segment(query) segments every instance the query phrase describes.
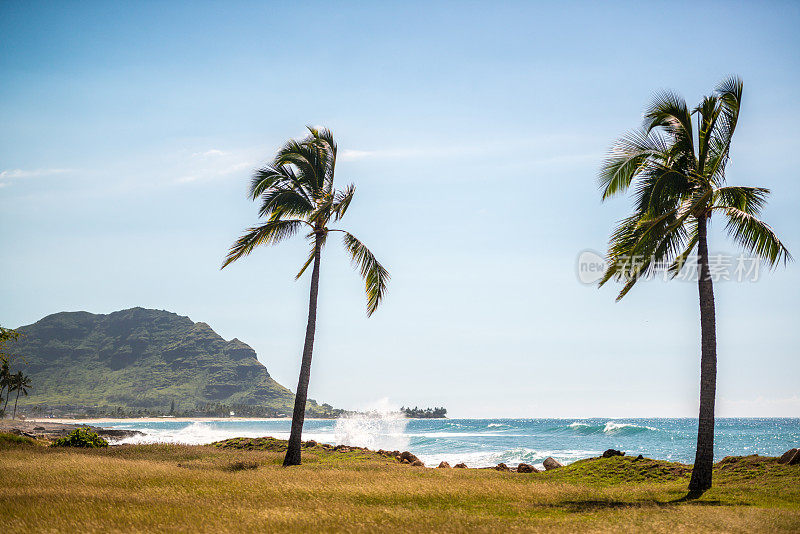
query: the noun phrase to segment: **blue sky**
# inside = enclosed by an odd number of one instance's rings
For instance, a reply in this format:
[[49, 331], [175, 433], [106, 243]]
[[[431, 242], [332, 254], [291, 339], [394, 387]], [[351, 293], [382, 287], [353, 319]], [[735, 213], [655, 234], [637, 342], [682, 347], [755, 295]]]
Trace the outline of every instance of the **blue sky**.
[[[745, 99], [728, 173], [729, 183], [770, 187], [774, 193], [764, 215], [796, 257], [800, 257], [798, 158], [800, 5], [790, 2], [593, 3], [370, 3], [3, 2], [0, 7], [0, 325], [17, 327], [58, 311], [81, 310], [102, 313], [135, 306], [165, 309], [208, 323], [226, 339], [236, 337], [252, 345], [277, 381], [295, 389], [306, 315], [308, 278], [292, 281], [306, 254], [303, 239], [261, 251], [223, 271], [218, 269], [229, 244], [257, 217], [257, 207], [245, 197], [250, 172], [309, 124], [331, 127], [339, 142], [338, 184], [356, 183], [357, 195], [343, 223], [375, 252], [393, 275], [386, 303], [367, 320], [362, 285], [339, 246], [328, 247], [322, 263], [320, 306], [310, 396], [346, 408], [360, 408], [384, 397], [397, 404], [445, 405], [453, 416], [566, 417], [695, 416], [698, 401], [699, 341], [697, 290], [693, 283], [649, 281], [615, 304], [615, 287], [585, 287], [576, 278], [576, 258], [583, 249], [603, 250], [614, 222], [628, 213], [628, 200], [601, 204], [594, 176], [611, 141], [639, 124], [643, 109], [656, 89], [673, 88], [693, 104], [730, 73], [745, 79]], [[798, 302], [800, 298], [800, 267], [796, 262], [749, 283], [719, 283], [716, 287], [719, 351], [718, 414], [722, 416], [796, 416], [800, 414]], [[738, 252], [715, 223], [709, 245], [713, 252]]]

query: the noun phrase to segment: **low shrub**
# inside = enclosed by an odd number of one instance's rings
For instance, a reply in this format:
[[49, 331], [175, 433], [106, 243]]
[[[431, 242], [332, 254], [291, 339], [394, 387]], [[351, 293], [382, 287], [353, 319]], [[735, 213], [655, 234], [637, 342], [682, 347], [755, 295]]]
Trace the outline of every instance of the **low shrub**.
[[66, 436], [55, 440], [50, 447], [72, 447], [97, 448], [108, 447], [108, 442], [96, 433], [91, 431], [87, 428], [78, 428]]

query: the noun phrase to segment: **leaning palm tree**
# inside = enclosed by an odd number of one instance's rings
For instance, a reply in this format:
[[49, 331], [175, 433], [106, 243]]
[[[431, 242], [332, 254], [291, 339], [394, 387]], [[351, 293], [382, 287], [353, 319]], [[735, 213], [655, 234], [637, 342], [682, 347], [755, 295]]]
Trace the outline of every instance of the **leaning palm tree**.
[[15, 404], [12, 418], [16, 419], [17, 406], [18, 400], [21, 392], [26, 397], [28, 394], [28, 390], [32, 387], [32, 383], [30, 377], [26, 375], [24, 375], [22, 371], [19, 371], [12, 376], [13, 387], [16, 392]]
[[[697, 256], [701, 333], [701, 371], [699, 417], [696, 457], [689, 486], [690, 495], [698, 495], [711, 487], [712, 477], [717, 354], [713, 287], [709, 264], [707, 237], [708, 225], [714, 214], [722, 215], [728, 235], [748, 252], [765, 261], [771, 267], [791, 259], [790, 254], [769, 225], [758, 218], [770, 191], [760, 187], [726, 186], [725, 168], [729, 158], [731, 141], [738, 121], [743, 87], [740, 79], [733, 77], [724, 81], [694, 109], [690, 111], [683, 99], [671, 92], [658, 93], [645, 114], [644, 127], [620, 139], [613, 147], [600, 172], [599, 179], [603, 200], [633, 189], [634, 213], [620, 221], [611, 236], [607, 256], [607, 269], [600, 281], [600, 286], [612, 279], [625, 283], [616, 300], [623, 298], [640, 278], [652, 275], [659, 266], [666, 266], [668, 275], [675, 276], [679, 274], [695, 249]], [[697, 120], [696, 135], [692, 118]]]
[[308, 319], [300, 372], [296, 393], [289, 441], [284, 466], [301, 464], [301, 437], [304, 420], [315, 332], [321, 251], [330, 232], [342, 233], [343, 244], [365, 281], [367, 298], [367, 314], [372, 316], [384, 296], [389, 274], [368, 248], [349, 232], [327, 226], [332, 222], [337, 222], [344, 216], [354, 196], [355, 188], [352, 184], [341, 190], [334, 189], [334, 178], [337, 150], [331, 131], [308, 127], [310, 134], [301, 141], [291, 140], [281, 149], [269, 165], [255, 172], [250, 185], [249, 195], [252, 200], [261, 199], [260, 217], [267, 219], [265, 223], [249, 228], [232, 246], [221, 268], [249, 254], [259, 245], [274, 245], [294, 235], [303, 228], [307, 231], [306, 238], [311, 241], [310, 255], [296, 276], [296, 280], [313, 264], [311, 279]]

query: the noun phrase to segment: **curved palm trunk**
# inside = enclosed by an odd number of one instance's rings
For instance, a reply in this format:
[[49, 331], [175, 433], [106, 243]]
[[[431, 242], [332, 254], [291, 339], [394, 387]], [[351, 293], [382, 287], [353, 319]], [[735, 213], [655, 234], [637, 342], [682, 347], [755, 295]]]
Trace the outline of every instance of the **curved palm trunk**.
[[321, 234], [316, 234], [315, 243], [314, 264], [312, 274], [309, 305], [308, 320], [303, 353], [301, 367], [295, 400], [289, 442], [283, 466], [301, 465], [301, 440], [307, 397], [307, 393], [309, 382], [315, 332], [321, 251]]
[[698, 281], [699, 291], [701, 331], [701, 370], [699, 420], [696, 457], [689, 486], [690, 493], [699, 494], [711, 487], [714, 448], [715, 400], [717, 363], [715, 321], [715, 312], [713, 286], [709, 271], [707, 239], [707, 219], [702, 215], [698, 220], [698, 257], [699, 277]]

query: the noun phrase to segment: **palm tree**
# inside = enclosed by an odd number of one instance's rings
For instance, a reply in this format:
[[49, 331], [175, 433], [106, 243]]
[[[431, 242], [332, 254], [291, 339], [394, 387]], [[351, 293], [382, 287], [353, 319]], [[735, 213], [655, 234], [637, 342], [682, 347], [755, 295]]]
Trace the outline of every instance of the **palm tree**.
[[349, 232], [328, 227], [329, 223], [339, 221], [345, 214], [354, 196], [355, 188], [352, 184], [341, 190], [334, 189], [334, 178], [337, 150], [332, 133], [328, 130], [308, 127], [310, 134], [301, 141], [291, 140], [281, 149], [269, 165], [255, 172], [250, 185], [249, 196], [252, 200], [261, 199], [260, 217], [266, 219], [265, 223], [249, 228], [230, 248], [222, 268], [249, 254], [259, 245], [274, 245], [294, 235], [301, 229], [307, 229], [306, 238], [311, 241], [310, 254], [295, 278], [299, 278], [313, 262], [311, 280], [308, 319], [300, 372], [296, 394], [290, 436], [284, 466], [301, 464], [301, 438], [304, 419], [315, 332], [321, 251], [330, 232], [341, 232], [344, 246], [365, 281], [368, 316], [373, 314], [384, 296], [389, 274], [368, 248]]
[[[713, 214], [722, 215], [728, 235], [749, 253], [766, 261], [770, 267], [789, 261], [792, 257], [769, 225], [758, 218], [770, 190], [759, 187], [725, 186], [725, 168], [729, 159], [731, 142], [739, 116], [743, 84], [739, 78], [733, 77], [720, 83], [716, 90], [691, 111], [681, 97], [671, 92], [658, 93], [646, 112], [643, 127], [617, 141], [603, 165], [599, 177], [603, 200], [625, 192], [633, 186], [634, 213], [621, 221], [611, 235], [607, 257], [608, 266], [600, 285], [612, 279], [625, 283], [616, 300], [625, 296], [640, 277], [651, 275], [659, 265], [669, 265], [667, 273], [673, 277], [679, 273], [694, 250], [697, 256], [701, 333], [701, 376], [699, 418], [696, 457], [689, 486], [690, 496], [697, 496], [712, 486], [712, 477], [717, 354], [713, 287], [709, 267], [707, 236], [708, 226]], [[696, 137], [692, 119], [697, 118]]]
[[28, 389], [32, 388], [32, 383], [30, 377], [26, 375], [25, 376], [21, 370], [12, 376], [13, 389], [17, 392], [17, 394], [15, 399], [14, 410], [12, 418], [16, 419], [17, 404], [21, 392], [24, 396], [28, 396]]
[[[10, 395], [11, 375], [8, 362], [6, 358], [1, 358], [2, 363], [0, 365], [0, 402], [3, 402], [3, 393], [6, 392], [6, 396], [5, 405], [8, 401], [8, 395]], [[4, 405], [1, 411], [0, 409], [0, 416], [5, 416], [5, 407]], [[5, 391], [7, 387], [9, 391]]]

